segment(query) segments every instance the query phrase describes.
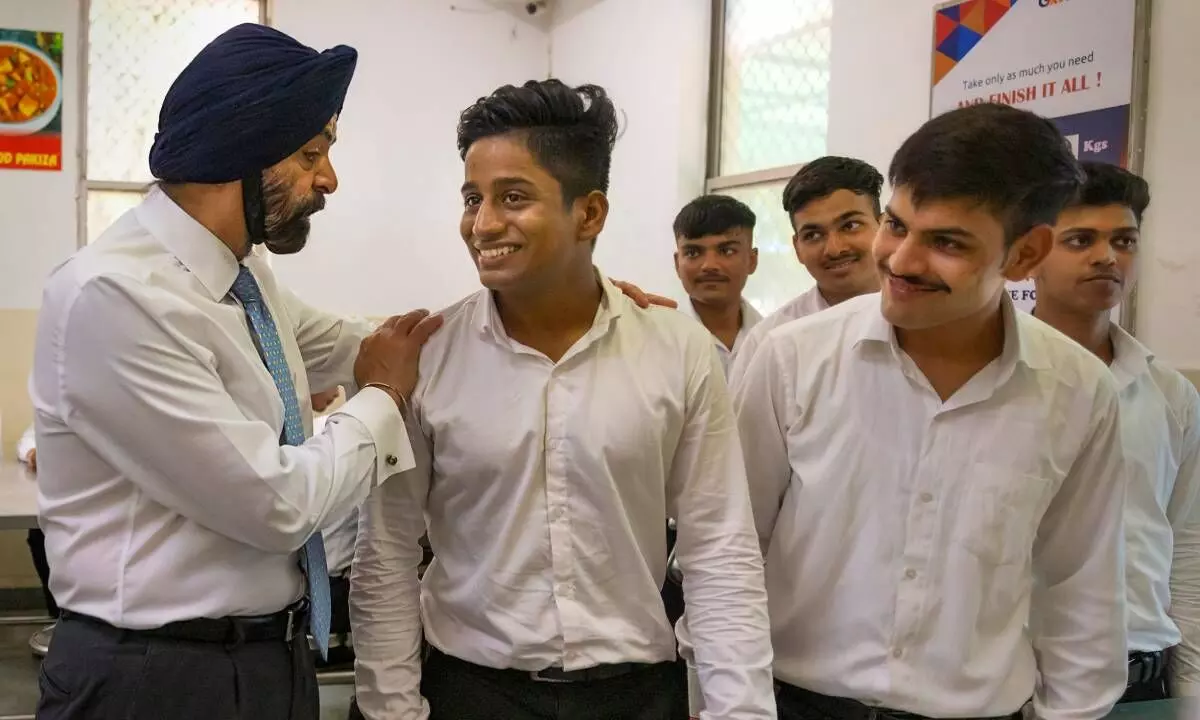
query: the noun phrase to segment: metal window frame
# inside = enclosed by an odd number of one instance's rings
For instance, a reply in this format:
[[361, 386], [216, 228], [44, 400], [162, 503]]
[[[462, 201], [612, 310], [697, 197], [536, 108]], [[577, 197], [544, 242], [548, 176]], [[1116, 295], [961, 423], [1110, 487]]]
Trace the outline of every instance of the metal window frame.
[[[79, 36], [77, 66], [79, 81], [77, 97], [79, 124], [77, 131], [77, 164], [79, 169], [76, 186], [77, 248], [84, 248], [88, 242], [87, 214], [89, 193], [93, 191], [128, 192], [144, 193], [150, 184], [145, 182], [90, 180], [87, 173], [88, 143], [88, 88], [90, 40], [90, 16], [91, 0], [79, 0]], [[259, 21], [265, 25], [270, 25], [273, 17], [274, 0], [257, 0], [259, 4]]]
[[[1128, 144], [1128, 170], [1142, 177], [1144, 169], [1146, 132], [1149, 101], [1149, 76], [1151, 56], [1151, 38], [1152, 0], [1136, 0], [1135, 7], [1133, 64], [1133, 73], [1130, 102], [1130, 120]], [[1138, 286], [1136, 282], [1120, 306], [1118, 324], [1135, 337]]]
[[706, 173], [704, 188], [705, 193], [752, 187], [789, 180], [805, 163], [781, 165], [743, 173], [720, 175], [720, 166], [722, 107], [724, 97], [725, 25], [728, 0], [711, 0], [711, 43], [709, 80]]

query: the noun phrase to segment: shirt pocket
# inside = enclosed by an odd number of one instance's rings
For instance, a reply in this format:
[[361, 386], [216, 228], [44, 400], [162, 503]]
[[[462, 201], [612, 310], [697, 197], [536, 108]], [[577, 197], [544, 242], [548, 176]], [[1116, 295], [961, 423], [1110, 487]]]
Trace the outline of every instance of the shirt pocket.
[[1010, 468], [977, 463], [967, 471], [965, 502], [965, 511], [958, 520], [959, 538], [965, 548], [988, 566], [1024, 566], [1031, 556], [1033, 543], [1040, 520], [1049, 502], [1053, 486], [1050, 480], [1034, 475], [1018, 472]]

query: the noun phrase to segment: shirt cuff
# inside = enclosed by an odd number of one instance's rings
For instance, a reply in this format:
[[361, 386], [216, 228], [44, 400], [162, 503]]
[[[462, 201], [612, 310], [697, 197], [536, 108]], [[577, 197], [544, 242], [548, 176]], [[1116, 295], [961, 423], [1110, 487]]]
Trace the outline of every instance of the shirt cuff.
[[368, 430], [376, 449], [376, 461], [373, 488], [382, 484], [388, 477], [415, 468], [415, 459], [402, 416], [394, 401], [388, 393], [378, 388], [368, 387], [358, 392], [333, 415], [348, 415], [359, 421]]

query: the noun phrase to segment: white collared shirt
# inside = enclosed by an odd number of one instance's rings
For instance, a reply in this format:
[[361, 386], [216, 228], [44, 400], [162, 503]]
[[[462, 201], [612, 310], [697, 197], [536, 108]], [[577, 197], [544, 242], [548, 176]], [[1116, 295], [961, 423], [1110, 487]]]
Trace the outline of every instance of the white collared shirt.
[[[373, 388], [357, 394], [320, 435], [297, 447], [280, 446], [284, 405], [255, 345], [242, 308], [228, 295], [239, 266], [229, 249], [157, 189], [91, 244], [56, 269], [46, 283], [39, 319], [30, 389], [37, 433], [39, 510], [51, 572], [50, 588], [61, 606], [130, 629], [152, 628], [175, 620], [278, 612], [303, 593], [295, 552], [331, 518], [344, 516], [390, 473], [413, 466], [402, 419], [389, 395]], [[278, 329], [308, 431], [311, 427], [310, 387], [353, 386], [352, 367], [368, 325], [321, 314], [279, 286], [263, 259], [252, 255], [245, 262], [255, 275]], [[375, 460], [396, 457], [395, 465]]]
[[1127, 498], [1125, 522], [1130, 651], [1157, 651], [1178, 645], [1173, 657], [1173, 692], [1179, 695], [1200, 695], [1200, 395], [1192, 384], [1178, 372], [1156, 361], [1152, 353], [1115, 323], [1110, 330], [1115, 353], [1111, 367], [1120, 388], [1123, 437], [1132, 472]]
[[[445, 325], [425, 346], [409, 425], [418, 468], [373, 491], [365, 506], [352, 575], [351, 609], [357, 660], [357, 702], [367, 717], [406, 720], [428, 717], [420, 692], [420, 634], [443, 652], [481, 666], [534, 670], [557, 666], [570, 670], [623, 662], [657, 663], [675, 659], [675, 640], [659, 594], [667, 564], [665, 518], [678, 517], [678, 546], [708, 719], [775, 718], [769, 634], [762, 570], [737, 431], [721, 369], [707, 332], [679, 313], [660, 308], [639, 309], [607, 282], [593, 326], [557, 363], [507, 337], [489, 291], [482, 290], [444, 311]], [[434, 557], [418, 593], [416, 570], [426, 518]]]
[[880, 309], [880, 296], [872, 293], [770, 332], [733, 388], [760, 540], [766, 550], [766, 572], [778, 679], [813, 691], [931, 717], [991, 717], [1016, 712], [1032, 696], [1040, 720], [1091, 720], [1104, 717], [1126, 687], [1126, 652], [1122, 520], [1126, 482], [1115, 381], [1101, 361], [1053, 329], [1004, 302], [1004, 352], [943, 403], [911, 359], [900, 350]]
[[[744, 297], [741, 301], [740, 320], [741, 324], [732, 348], [728, 347], [714, 334], [710, 333], [714, 346], [718, 351], [723, 371], [728, 374], [735, 355], [754, 327], [763, 320], [762, 316]], [[693, 302], [689, 299], [681, 308], [685, 313], [707, 330], [701, 317], [695, 309]]]
[[737, 343], [727, 373], [731, 383], [734, 377], [743, 371], [750, 359], [765, 337], [774, 329], [789, 322], [817, 313], [830, 307], [818, 287], [814, 286], [782, 306], [755, 325], [749, 333]]

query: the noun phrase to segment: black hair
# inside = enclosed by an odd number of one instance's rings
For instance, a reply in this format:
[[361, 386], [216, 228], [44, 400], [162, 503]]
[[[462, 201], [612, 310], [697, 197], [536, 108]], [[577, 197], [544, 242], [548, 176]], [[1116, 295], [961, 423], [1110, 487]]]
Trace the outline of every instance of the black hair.
[[732, 197], [718, 194], [711, 194], [697, 197], [682, 208], [677, 215], [673, 224], [673, 230], [676, 237], [692, 240], [708, 236], [721, 234], [733, 229], [741, 228], [753, 231], [756, 223], [756, 215], [748, 206]]
[[1011, 243], [1039, 224], [1053, 224], [1059, 212], [1078, 190], [1084, 177], [1065, 138], [1053, 123], [1028, 111], [998, 104], [984, 103], [951, 110], [928, 121], [904, 142], [893, 158], [888, 175], [892, 187], [906, 187], [916, 206], [931, 200], [973, 200], [999, 217], [1005, 227], [1007, 243]]
[[880, 197], [884, 178], [872, 165], [858, 159], [836, 156], [824, 156], [804, 164], [788, 182], [782, 193], [782, 204], [790, 219], [805, 206], [811, 202], [828, 196], [839, 190], [847, 190], [871, 200], [877, 218], [881, 213]]
[[1081, 163], [1086, 179], [1083, 185], [1069, 203], [1067, 207], [1100, 207], [1110, 205], [1120, 205], [1129, 208], [1133, 213], [1140, 227], [1143, 215], [1150, 203], [1150, 192], [1148, 183], [1142, 178], [1118, 166], [1106, 163], [1088, 161]]
[[541, 81], [529, 81], [519, 88], [508, 84], [480, 99], [461, 113], [457, 130], [457, 146], [462, 159], [477, 140], [512, 133], [520, 136], [533, 156], [561, 185], [565, 202], [570, 202], [593, 191], [608, 192], [612, 151], [618, 134], [617, 114], [614, 106], [603, 87], [589, 84], [571, 88], [555, 78]]

